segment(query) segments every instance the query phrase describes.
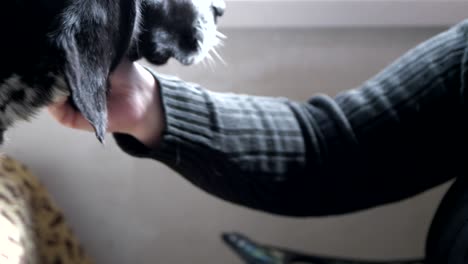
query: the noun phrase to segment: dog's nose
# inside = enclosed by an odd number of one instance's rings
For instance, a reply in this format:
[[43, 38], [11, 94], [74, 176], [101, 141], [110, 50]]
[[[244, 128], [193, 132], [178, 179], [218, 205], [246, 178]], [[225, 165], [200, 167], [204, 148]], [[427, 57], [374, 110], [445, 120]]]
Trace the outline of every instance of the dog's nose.
[[223, 16], [226, 8], [226, 4], [225, 4], [224, 0], [213, 0], [212, 4], [212, 8], [215, 16], [218, 17], [219, 17]]

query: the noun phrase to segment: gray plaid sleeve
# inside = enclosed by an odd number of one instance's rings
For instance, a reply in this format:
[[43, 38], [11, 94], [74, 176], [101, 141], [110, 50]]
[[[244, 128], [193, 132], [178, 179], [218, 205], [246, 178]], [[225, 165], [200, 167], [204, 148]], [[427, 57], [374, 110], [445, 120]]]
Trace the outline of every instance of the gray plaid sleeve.
[[464, 21], [416, 46], [359, 87], [341, 93], [334, 98], [324, 95], [315, 95], [306, 102], [296, 102], [288, 99], [213, 92], [171, 76], [153, 73], [160, 85], [167, 125], [161, 144], [157, 149], [147, 149], [127, 135], [115, 135], [118, 144], [131, 155], [155, 159], [168, 165], [195, 185], [216, 196], [238, 204], [273, 213], [300, 216], [340, 214], [368, 208], [403, 199], [421, 192], [455, 177], [463, 170], [466, 156], [456, 152], [467, 152], [467, 112], [465, 104], [468, 54], [468, 22]]

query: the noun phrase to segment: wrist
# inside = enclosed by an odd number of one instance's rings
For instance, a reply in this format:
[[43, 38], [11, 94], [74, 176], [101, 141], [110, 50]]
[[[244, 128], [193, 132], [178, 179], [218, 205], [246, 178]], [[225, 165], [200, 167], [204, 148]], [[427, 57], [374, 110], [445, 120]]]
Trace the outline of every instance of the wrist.
[[140, 66], [142, 73], [144, 83], [142, 87], [147, 90], [150, 99], [148, 102], [146, 107], [143, 112], [140, 119], [130, 133], [134, 137], [146, 146], [151, 148], [156, 146], [161, 140], [164, 128], [165, 120], [162, 108], [160, 89], [159, 84], [155, 77], [146, 69]]

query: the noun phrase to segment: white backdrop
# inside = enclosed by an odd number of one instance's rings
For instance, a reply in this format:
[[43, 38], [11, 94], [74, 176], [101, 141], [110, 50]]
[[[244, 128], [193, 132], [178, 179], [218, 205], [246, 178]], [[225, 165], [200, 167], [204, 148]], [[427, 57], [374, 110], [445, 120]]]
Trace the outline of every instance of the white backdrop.
[[227, 27], [332, 27], [353, 27], [357, 26], [372, 27], [387, 27], [402, 26], [406, 27], [421, 26], [447, 26], [467, 17], [468, 1], [464, 0], [227, 0], [228, 10], [220, 25]]

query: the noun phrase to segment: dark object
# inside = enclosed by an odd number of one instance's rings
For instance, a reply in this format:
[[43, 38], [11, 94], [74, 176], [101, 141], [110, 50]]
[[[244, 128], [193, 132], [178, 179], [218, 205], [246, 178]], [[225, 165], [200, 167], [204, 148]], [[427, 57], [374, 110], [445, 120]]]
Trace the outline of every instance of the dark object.
[[384, 261], [370, 261], [355, 259], [343, 259], [325, 256], [314, 255], [283, 248], [276, 247], [268, 245], [262, 245], [255, 242], [243, 235], [238, 233], [224, 233], [222, 236], [224, 241], [248, 264], [420, 264], [425, 263], [421, 260], [412, 260], [390, 261], [382, 262]]
[[234, 232], [221, 234], [223, 241], [242, 259], [248, 264], [424, 264], [468, 264], [468, 180], [463, 178], [458, 178], [444, 197], [433, 220], [428, 236], [426, 246], [426, 259], [383, 261], [374, 261], [354, 259], [347, 259], [308, 254], [288, 249], [257, 243], [246, 236], [242, 234]]
[[426, 246], [426, 252], [427, 264], [468, 264], [468, 178], [458, 178], [444, 197], [434, 218], [428, 236]]

